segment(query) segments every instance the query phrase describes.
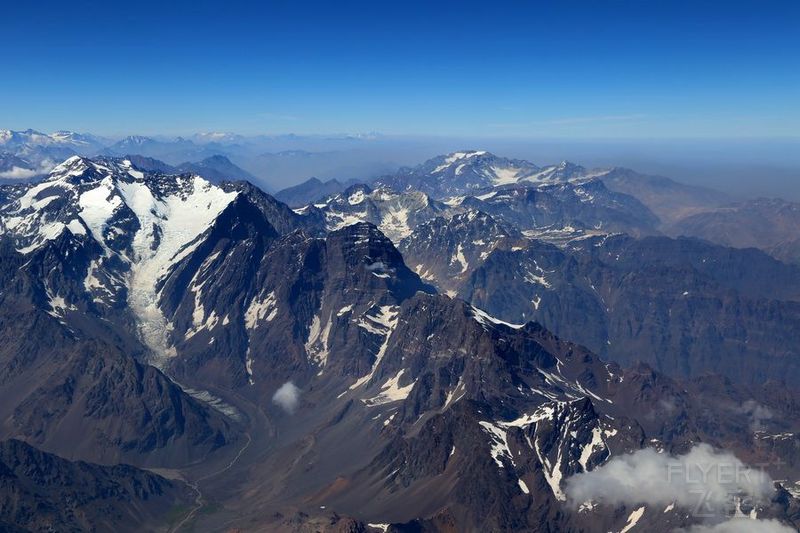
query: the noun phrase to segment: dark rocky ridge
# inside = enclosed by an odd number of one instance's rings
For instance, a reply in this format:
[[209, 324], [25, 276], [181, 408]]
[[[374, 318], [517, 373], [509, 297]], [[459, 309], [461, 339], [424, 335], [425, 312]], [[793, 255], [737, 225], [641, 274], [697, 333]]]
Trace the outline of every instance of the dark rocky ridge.
[[629, 169], [617, 167], [610, 170], [599, 177], [609, 189], [635, 197], [656, 214], [664, 225], [668, 225], [698, 212], [710, 210], [731, 202], [731, 197], [719, 191], [703, 187], [684, 184], [662, 176], [653, 176], [641, 174]]
[[[342, 407], [328, 406], [331, 418], [315, 427], [312, 438], [297, 436], [298, 442], [288, 441], [274, 460], [259, 468], [279, 468], [278, 479], [292, 478], [292, 485], [273, 489], [289, 498], [315, 492], [310, 505], [323, 505], [370, 522], [413, 523], [412, 514], [430, 517], [436, 528], [446, 527], [435, 518], [443, 512], [458, 531], [480, 529], [538, 531], [548, 527], [557, 530], [604, 530], [618, 528], [625, 519], [609, 509], [583, 515], [562, 507], [559, 479], [603, 463], [607, 458], [654, 444], [676, 453], [686, 452], [698, 439], [744, 452], [757, 438], [747, 434], [747, 420], [736, 415], [737, 401], [748, 396], [729, 384], [730, 407], [708, 401], [717, 392], [705, 392], [701, 384], [690, 389], [644, 366], [628, 371], [604, 364], [584, 349], [560, 340], [537, 325], [511, 328], [495, 322], [458, 300], [419, 294], [400, 305], [396, 328], [389, 337], [384, 357], [368, 378], [345, 390]], [[366, 466], [354, 461], [356, 456], [331, 451], [330, 444], [347, 434], [356, 449], [375, 439], [375, 428], [381, 428], [382, 449]], [[659, 512], [641, 522], [657, 531], [686, 525], [685, 516]], [[315, 399], [326, 397], [310, 389], [307, 410], [284, 422], [290, 425], [324, 407]], [[299, 450], [308, 465], [303, 468], [284, 465]], [[602, 433], [602, 444], [584, 453], [596, 430]], [[387, 390], [403, 390], [394, 400]]]
[[490, 216], [481, 212], [469, 211], [453, 216], [449, 219], [438, 217], [417, 227], [412, 235], [401, 241], [399, 248], [406, 262], [424, 279], [429, 281], [444, 291], [455, 291], [476, 266], [482, 263], [495, 248], [508, 249], [528, 243], [520, 233], [511, 227], [507, 227], [497, 222]]
[[348, 185], [335, 179], [331, 179], [324, 182], [315, 177], [313, 177], [297, 185], [283, 189], [275, 194], [276, 199], [293, 207], [299, 207], [314, 203], [327, 197], [342, 192]]
[[54, 455], [44, 453], [19, 440], [0, 441], [0, 528], [4, 531], [126, 531], [159, 530], [174, 509], [190, 505], [195, 495], [186, 485], [125, 465], [107, 467], [83, 462], [70, 462]]
[[727, 246], [741, 248], [754, 247], [763, 250], [784, 261], [797, 264], [800, 256], [800, 204], [777, 199], [762, 198], [749, 201], [726, 205], [688, 216], [677, 221], [666, 230], [671, 234], [693, 236]]
[[177, 173], [191, 173], [200, 175], [213, 182], [217, 183], [227, 180], [239, 180], [254, 181], [258, 178], [231, 162], [228, 158], [223, 155], [216, 154], [195, 162], [187, 161], [176, 166]]
[[[242, 384], [252, 381], [256, 391], [264, 392], [292, 376], [313, 376], [322, 364], [325, 373], [348, 375], [369, 368], [380, 343], [374, 332], [380, 330], [381, 324], [359, 328], [351, 319], [365, 314], [374, 318], [417, 292], [433, 291], [405, 266], [398, 251], [375, 227], [368, 224], [357, 224], [329, 234], [325, 239], [313, 238], [302, 232], [294, 232], [276, 240], [262, 227], [256, 225], [245, 234], [221, 238], [213, 230], [206, 238], [204, 246], [197, 249], [166, 282], [164, 294], [171, 296], [163, 303], [166, 314], [176, 323], [176, 345], [179, 355], [175, 368], [179, 375], [209, 383]], [[191, 318], [198, 305], [214, 311], [221, 319], [210, 326], [191, 333]], [[192, 279], [194, 286], [202, 285], [200, 293], [176, 285], [178, 279]], [[224, 214], [214, 228], [228, 227]], [[244, 215], [243, 209], [235, 209], [237, 220]], [[223, 372], [219, 365], [227, 365]]]
[[800, 276], [796, 268], [779, 262], [756, 250], [735, 250], [686, 239], [651, 238], [642, 240], [621, 237], [578, 243], [572, 253], [538, 243], [520, 251], [494, 251], [463, 285], [458, 294], [508, 321], [536, 320], [553, 330], [625, 365], [641, 359], [670, 374], [684, 377], [706, 372], [719, 372], [742, 383], [755, 384], [769, 378], [790, 382], [800, 374], [795, 349], [798, 344]]
[[[4, 239], [0, 264], [0, 340], [0, 363], [4, 369], [0, 384], [4, 436], [22, 436], [47, 450], [69, 457], [90, 458], [97, 462], [111, 463], [123, 460], [141, 464], [182, 464], [199, 459], [236, 438], [236, 432], [225, 419], [190, 397], [155, 368], [144, 365], [125, 352], [126, 345], [136, 354], [136, 343], [123, 327], [118, 330], [92, 314], [81, 282], [85, 276], [81, 256], [86, 252], [65, 234], [36, 252], [32, 258], [20, 256]], [[53, 308], [47, 293], [55, 289], [64, 300], [64, 307]]]
[[458, 205], [488, 213], [497, 220], [522, 230], [539, 230], [550, 227], [572, 226], [578, 228], [601, 230], [606, 233], [623, 232], [637, 236], [657, 233], [658, 219], [652, 212], [634, 197], [608, 190], [600, 179], [591, 179], [583, 181], [532, 186], [525, 184], [502, 187], [482, 195], [467, 197]]

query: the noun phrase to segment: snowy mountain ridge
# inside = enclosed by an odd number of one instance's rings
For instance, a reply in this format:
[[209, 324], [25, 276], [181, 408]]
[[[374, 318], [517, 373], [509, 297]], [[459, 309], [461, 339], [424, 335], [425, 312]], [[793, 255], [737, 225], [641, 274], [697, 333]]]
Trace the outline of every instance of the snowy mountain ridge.
[[[102, 159], [93, 161], [75, 155], [54, 168], [45, 180], [21, 189], [19, 196], [0, 213], [0, 231], [15, 239], [19, 252], [29, 254], [66, 232], [81, 240], [92, 239], [103, 252], [93, 263], [83, 285], [98, 305], [111, 305], [126, 293], [130, 307], [139, 318], [143, 337], [156, 354], [172, 353], [163, 342], [166, 325], [157, 306], [159, 284], [172, 268], [192, 251], [198, 238], [237, 195], [237, 191], [226, 191], [196, 175], [146, 175], [126, 160]], [[119, 276], [119, 263], [125, 266], [126, 276]]]
[[397, 191], [388, 186], [380, 185], [373, 188], [367, 185], [360, 184], [349, 187], [341, 193], [332, 195], [314, 204], [296, 210], [297, 213], [305, 215], [316, 212], [322, 213], [326, 222], [326, 229], [331, 232], [359, 222], [369, 222], [379, 227], [383, 233], [395, 243], [410, 235], [418, 224], [446, 211], [448, 206], [431, 198], [423, 192], [412, 190]]
[[475, 194], [479, 191], [496, 187], [567, 182], [578, 179], [598, 177], [609, 171], [604, 169], [590, 170], [578, 165], [565, 161], [555, 165], [540, 167], [528, 161], [501, 157], [484, 150], [463, 150], [432, 158], [415, 167], [402, 169], [394, 175], [381, 177], [375, 180], [375, 184], [392, 186], [395, 190], [414, 189], [422, 191], [436, 199]]

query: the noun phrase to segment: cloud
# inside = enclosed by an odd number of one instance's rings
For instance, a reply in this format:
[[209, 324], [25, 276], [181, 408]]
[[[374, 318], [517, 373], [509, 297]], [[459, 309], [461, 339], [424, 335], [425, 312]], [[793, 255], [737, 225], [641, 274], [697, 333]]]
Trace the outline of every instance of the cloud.
[[299, 403], [300, 389], [294, 385], [291, 381], [287, 381], [276, 391], [272, 398], [272, 402], [284, 409], [288, 414], [293, 414]]
[[747, 518], [733, 518], [723, 522], [711, 526], [703, 525], [697, 525], [687, 529], [680, 529], [674, 531], [677, 533], [794, 533], [795, 530], [791, 527], [785, 525], [776, 520], [754, 520]]
[[14, 166], [9, 170], [0, 172], [0, 178], [5, 179], [25, 179], [33, 177], [39, 173], [36, 170], [24, 168], [22, 167]]
[[751, 431], [755, 432], [764, 430], [764, 422], [773, 418], [773, 412], [767, 407], [753, 400], [746, 400], [738, 410], [736, 411], [745, 414], [749, 417]]
[[44, 160], [39, 163], [38, 169], [31, 169], [17, 166], [13, 166], [10, 170], [0, 172], [0, 179], [28, 179], [40, 175], [48, 173], [56, 165], [50, 160]]
[[565, 490], [572, 504], [576, 506], [589, 500], [614, 505], [649, 504], [655, 506], [675, 504], [688, 510], [698, 517], [728, 516], [733, 509], [734, 497], [749, 505], [768, 500], [774, 490], [772, 480], [765, 472], [748, 467], [731, 453], [717, 450], [706, 444], [697, 444], [686, 455], [674, 456], [648, 448], [613, 458], [607, 463], [591, 471], [573, 476], [566, 481]]

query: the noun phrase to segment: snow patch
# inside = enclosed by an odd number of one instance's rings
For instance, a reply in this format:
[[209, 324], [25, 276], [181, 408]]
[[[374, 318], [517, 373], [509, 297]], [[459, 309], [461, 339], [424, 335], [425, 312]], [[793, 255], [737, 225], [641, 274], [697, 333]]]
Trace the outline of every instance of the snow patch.
[[450, 263], [454, 265], [457, 261], [461, 266], [461, 274], [465, 273], [468, 269], [469, 265], [463, 253], [463, 248], [461, 243], [459, 243], [457, 249], [456, 253], [451, 259]]
[[369, 407], [405, 400], [408, 396], [416, 383], [416, 379], [406, 386], [400, 386], [399, 382], [406, 369], [401, 369], [395, 376], [387, 380], [381, 387], [381, 392], [373, 398], [361, 400]]
[[491, 445], [490, 454], [500, 469], [506, 467], [500, 459], [504, 457], [513, 463], [513, 458], [507, 440], [507, 432], [499, 427], [489, 422], [483, 421], [478, 422], [486, 432], [490, 435], [491, 439], [490, 443]]
[[592, 431], [592, 438], [591, 442], [585, 445], [582, 449], [579, 463], [585, 472], [589, 469], [587, 465], [589, 460], [596, 449], [602, 449], [607, 448], [602, 438], [602, 431], [599, 426], [595, 426]]
[[645, 511], [646, 507], [642, 506], [635, 510], [630, 514], [628, 518], [627, 523], [620, 533], [625, 533], [629, 531], [634, 528], [643, 515]]
[[309, 330], [309, 335], [305, 345], [306, 352], [318, 366], [323, 367], [326, 365], [329, 354], [329, 348], [328, 341], [332, 324], [332, 318], [330, 315], [323, 329], [321, 325], [321, 320], [319, 315], [315, 315]]
[[480, 156], [487, 153], [484, 151], [472, 151], [470, 152], [456, 152], [451, 154], [445, 158], [444, 163], [436, 167], [433, 171], [434, 174], [442, 171], [448, 168], [454, 163], [463, 159], [468, 159], [473, 157]]
[[356, 190], [348, 199], [348, 203], [351, 205], [357, 205], [363, 202], [366, 198], [365, 194], [364, 194], [363, 190]]
[[374, 325], [359, 320], [358, 325], [374, 334], [384, 336], [384, 341], [379, 348], [375, 360], [369, 373], [359, 379], [349, 387], [350, 391], [366, 383], [371, 380], [386, 352], [391, 335], [397, 325], [399, 312], [398, 306], [380, 306], [377, 316], [365, 315], [368, 320]]
[[496, 167], [491, 167], [491, 170], [494, 175], [494, 180], [493, 178], [494, 185], [501, 185], [515, 183], [518, 181], [518, 177], [521, 169], [517, 168], [509, 167], [500, 168]]
[[272, 291], [263, 299], [254, 298], [245, 312], [244, 318], [245, 322], [245, 327], [249, 330], [255, 329], [258, 323], [263, 320], [269, 322], [274, 319], [277, 314], [278, 309], [276, 303], [277, 302], [275, 292]]
[[472, 305], [473, 317], [476, 321], [485, 326], [494, 326], [501, 325], [515, 329], [522, 329], [526, 324], [512, 324], [493, 317], [484, 311]]

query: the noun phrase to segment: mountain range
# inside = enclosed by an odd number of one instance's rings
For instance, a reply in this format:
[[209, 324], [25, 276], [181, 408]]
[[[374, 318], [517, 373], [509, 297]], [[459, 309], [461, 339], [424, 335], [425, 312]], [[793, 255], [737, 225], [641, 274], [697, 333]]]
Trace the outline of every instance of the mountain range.
[[600, 181], [610, 193], [621, 193], [633, 197], [650, 210], [657, 221], [658, 230], [669, 236], [696, 236], [720, 244], [739, 247], [755, 246], [782, 260], [798, 263], [798, 244], [791, 225], [782, 223], [794, 204], [777, 199], [742, 199], [705, 187], [684, 184], [662, 176], [653, 176], [618, 167], [591, 169], [566, 161], [557, 164], [540, 166], [524, 160], [503, 158], [482, 150], [464, 150], [432, 158], [414, 167], [402, 167], [393, 161], [392, 149], [382, 145], [380, 136], [245, 136], [228, 133], [211, 132], [184, 137], [142, 136], [134, 135], [118, 139], [65, 131], [48, 134], [32, 130], [18, 131], [0, 130], [0, 180], [23, 182], [46, 175], [56, 164], [73, 155], [113, 157], [127, 157], [143, 167], [164, 172], [196, 172], [213, 181], [228, 179], [248, 180], [268, 192], [281, 188], [282, 184], [306, 181], [277, 192], [275, 197], [295, 208], [318, 202], [360, 182], [375, 188], [387, 186], [399, 193], [409, 190], [422, 192], [437, 200], [455, 200], [460, 196], [478, 196], [480, 190], [507, 186], [556, 185], [579, 179]]
[[[181, 137], [130, 135], [118, 138], [109, 138], [66, 131], [44, 133], [33, 130], [18, 131], [0, 130], [0, 180], [26, 180], [46, 175], [52, 167], [72, 155], [110, 157], [145, 157], [155, 159], [173, 167], [180, 167], [223, 155], [240, 169], [225, 177], [248, 174], [247, 179], [255, 179], [262, 189], [271, 190], [315, 176], [348, 182], [355, 177], [372, 177], [395, 171], [399, 165], [393, 162], [394, 147], [381, 145], [380, 136], [373, 135], [359, 136], [346, 135], [322, 136], [275, 135], [245, 136], [230, 133], [210, 132]], [[201, 166], [198, 171], [210, 171]]]
[[[0, 502], [0, 524], [10, 530], [329, 531], [658, 531], [733, 526], [792, 531], [800, 525], [800, 396], [797, 391], [800, 267], [756, 249], [732, 247], [710, 234], [680, 238], [682, 214], [723, 211], [724, 195], [703, 195], [667, 179], [636, 178], [621, 170], [592, 170], [568, 163], [543, 167], [474, 150], [451, 153], [367, 183], [313, 182], [274, 198], [251, 183], [227, 160], [213, 158], [200, 166], [163, 163], [150, 155], [127, 155], [137, 147], [153, 147], [148, 139], [131, 138], [99, 157], [69, 156], [38, 181], [0, 185]], [[665, 465], [674, 469], [739, 467], [751, 477], [715, 483], [660, 478]], [[635, 481], [637, 471], [651, 474], [634, 491], [613, 484], [624, 471]], [[713, 496], [701, 514], [688, 494], [698, 489]], [[241, 138], [186, 141], [204, 148]]]

